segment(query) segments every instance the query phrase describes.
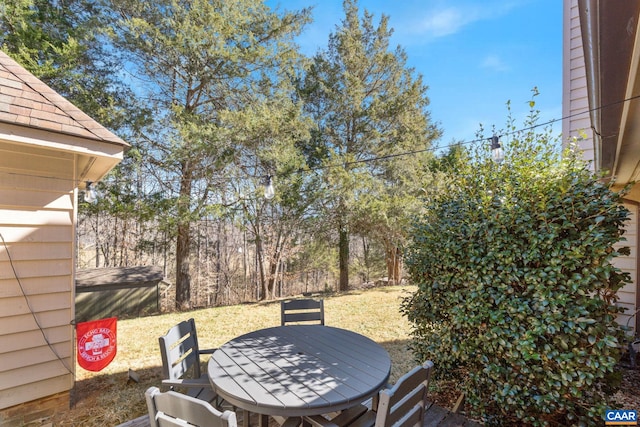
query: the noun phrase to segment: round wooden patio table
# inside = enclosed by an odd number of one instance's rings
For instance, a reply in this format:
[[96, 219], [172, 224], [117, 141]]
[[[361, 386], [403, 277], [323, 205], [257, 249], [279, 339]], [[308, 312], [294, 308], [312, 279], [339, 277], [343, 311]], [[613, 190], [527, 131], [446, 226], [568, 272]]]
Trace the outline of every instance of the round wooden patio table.
[[208, 364], [208, 375], [214, 389], [224, 399], [231, 404], [254, 413], [287, 418], [323, 414], [346, 409], [373, 397], [387, 382], [390, 374], [391, 362], [388, 352], [374, 341], [360, 334], [340, 328], [318, 325], [289, 325], [258, 330], [238, 337], [226, 343], [213, 353]]

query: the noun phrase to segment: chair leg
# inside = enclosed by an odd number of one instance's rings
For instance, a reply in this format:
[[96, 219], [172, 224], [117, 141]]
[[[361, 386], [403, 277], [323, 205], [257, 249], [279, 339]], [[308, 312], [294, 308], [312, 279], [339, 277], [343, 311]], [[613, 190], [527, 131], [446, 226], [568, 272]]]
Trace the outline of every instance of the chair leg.
[[631, 367], [635, 369], [636, 367], [636, 354], [635, 347], [633, 346], [640, 344], [640, 340], [636, 341], [634, 341], [630, 342], [628, 347], [630, 358]]
[[269, 417], [268, 415], [258, 414], [258, 426], [261, 427], [269, 427]]

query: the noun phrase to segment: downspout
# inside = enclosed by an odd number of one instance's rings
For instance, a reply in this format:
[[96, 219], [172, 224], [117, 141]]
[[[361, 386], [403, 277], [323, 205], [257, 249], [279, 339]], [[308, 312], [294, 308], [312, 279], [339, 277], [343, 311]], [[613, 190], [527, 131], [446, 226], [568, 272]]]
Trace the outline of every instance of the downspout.
[[598, 172], [601, 168], [601, 136], [600, 132], [601, 108], [600, 85], [598, 77], [600, 76], [600, 60], [599, 55], [600, 49], [599, 36], [599, 22], [598, 18], [599, 0], [578, 0], [583, 49], [586, 72], [588, 101], [591, 124], [593, 135], [592, 141], [593, 145], [594, 161], [594, 170]]

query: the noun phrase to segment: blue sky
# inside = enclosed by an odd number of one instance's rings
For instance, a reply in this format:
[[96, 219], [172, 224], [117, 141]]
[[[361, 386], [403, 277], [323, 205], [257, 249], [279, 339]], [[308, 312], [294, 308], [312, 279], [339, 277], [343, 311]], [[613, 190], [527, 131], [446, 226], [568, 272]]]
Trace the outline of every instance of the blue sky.
[[[390, 27], [394, 29], [392, 47], [400, 45], [408, 54], [408, 64], [423, 76], [423, 82], [430, 87], [427, 94], [431, 102], [429, 108], [433, 120], [439, 123], [444, 132], [440, 145], [446, 145], [452, 142], [473, 140], [481, 122], [486, 129], [504, 129], [507, 117], [506, 102], [510, 100], [516, 124], [521, 125], [529, 109], [532, 88], [537, 87], [540, 93], [536, 98], [536, 108], [541, 111], [541, 121], [561, 119], [562, 82], [562, 2], [557, 0], [359, 0], [360, 11], [366, 9], [374, 14], [374, 23], [378, 23], [382, 14], [389, 16]], [[281, 11], [313, 6], [314, 21], [297, 41], [303, 52], [310, 55], [327, 46], [328, 36], [344, 18], [342, 0], [269, 0], [269, 5], [278, 5]], [[554, 134], [561, 132], [561, 121], [553, 125]]]

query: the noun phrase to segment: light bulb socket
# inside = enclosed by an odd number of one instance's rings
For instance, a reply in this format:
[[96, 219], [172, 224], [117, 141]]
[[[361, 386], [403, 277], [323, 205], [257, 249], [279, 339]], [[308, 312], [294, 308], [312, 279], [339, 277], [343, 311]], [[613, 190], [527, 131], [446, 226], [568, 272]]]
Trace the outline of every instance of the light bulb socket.
[[265, 199], [270, 200], [274, 198], [275, 194], [275, 190], [273, 184], [271, 175], [267, 175], [264, 179], [264, 195]]
[[492, 157], [495, 162], [498, 163], [502, 162], [504, 159], [504, 153], [498, 136], [495, 135], [490, 138], [491, 143], [491, 147]]
[[87, 180], [84, 195], [84, 201], [90, 203], [94, 203], [97, 201], [98, 197], [97, 193], [93, 187], [93, 182]]

